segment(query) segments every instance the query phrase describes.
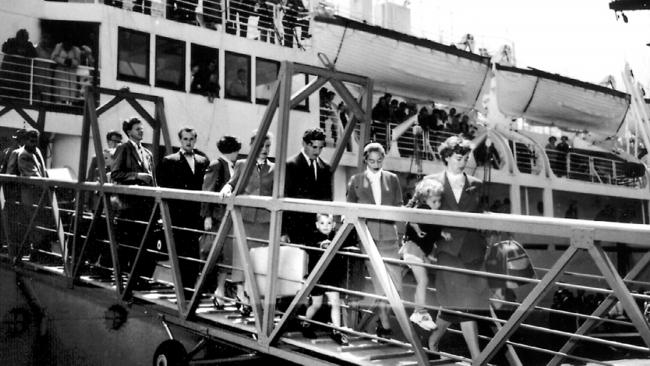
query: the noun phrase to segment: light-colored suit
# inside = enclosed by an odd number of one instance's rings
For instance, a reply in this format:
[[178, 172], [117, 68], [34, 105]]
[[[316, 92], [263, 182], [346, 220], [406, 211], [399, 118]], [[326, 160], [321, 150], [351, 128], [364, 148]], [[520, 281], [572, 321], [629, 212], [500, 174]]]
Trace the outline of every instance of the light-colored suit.
[[[373, 194], [370, 181], [366, 171], [353, 176], [348, 183], [347, 192], [347, 202], [353, 203], [372, 204], [376, 204]], [[381, 205], [392, 206], [402, 206], [402, 192], [398, 177], [393, 173], [382, 170], [381, 181]], [[393, 241], [397, 242], [398, 238], [397, 230], [394, 222], [382, 220], [368, 220], [367, 223], [369, 230], [374, 240], [379, 244], [380, 241]]]

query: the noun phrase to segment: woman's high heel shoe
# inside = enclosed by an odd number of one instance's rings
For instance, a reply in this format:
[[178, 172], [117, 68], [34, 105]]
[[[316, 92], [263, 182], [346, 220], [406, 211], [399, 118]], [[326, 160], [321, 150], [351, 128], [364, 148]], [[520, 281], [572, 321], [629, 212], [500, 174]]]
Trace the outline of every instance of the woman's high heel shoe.
[[210, 300], [211, 300], [212, 303], [216, 310], [223, 310], [225, 307], [225, 305], [219, 302], [219, 300], [216, 295], [212, 295]]

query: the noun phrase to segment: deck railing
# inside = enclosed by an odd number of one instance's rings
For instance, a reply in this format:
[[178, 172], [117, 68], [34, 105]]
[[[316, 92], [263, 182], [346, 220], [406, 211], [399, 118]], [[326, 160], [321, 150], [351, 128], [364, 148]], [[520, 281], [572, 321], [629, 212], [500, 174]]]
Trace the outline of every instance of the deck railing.
[[[482, 365], [492, 361], [500, 350], [526, 364], [556, 364], [563, 359], [608, 364], [606, 360], [623, 357], [649, 357], [650, 329], [638, 302], [649, 301], [650, 297], [631, 291], [650, 287], [650, 282], [642, 275], [650, 259], [650, 251], [646, 251], [627, 274], [620, 275], [605, 252], [606, 242], [616, 242], [647, 249], [650, 226], [496, 214], [476, 214], [294, 199], [249, 196], [223, 197], [213, 193], [93, 183], [77, 183], [2, 175], [0, 179], [2, 258], [12, 261], [24, 271], [34, 268], [112, 291], [117, 299], [126, 300], [135, 297], [165, 309], [167, 319], [189, 327], [199, 327], [210, 336], [241, 340], [228, 332], [232, 327], [255, 336], [254, 340], [242, 338], [242, 344], [266, 352], [276, 350], [317, 353], [314, 344], [290, 332], [290, 321], [297, 319], [329, 328], [333, 325], [308, 319], [297, 313], [297, 308], [315, 287], [336, 291], [342, 295], [347, 322], [337, 329], [359, 339], [379, 339], [366, 331], [366, 318], [378, 301], [386, 301], [390, 304], [400, 331], [383, 340], [391, 350], [375, 359], [424, 364], [435, 355]], [[538, 268], [538, 278], [524, 278], [477, 270], [460, 269], [436, 264], [411, 263], [381, 256], [369, 232], [367, 219], [401, 222], [407, 221], [474, 230], [564, 238], [569, 244], [548, 268]], [[484, 312], [465, 313], [457, 309], [441, 308], [435, 300], [426, 301], [425, 307], [432, 314], [439, 312], [462, 315], [479, 322], [483, 351], [479, 357], [469, 361], [457, 347], [443, 345], [441, 353], [425, 349], [408, 318], [409, 309], [414, 306], [409, 285], [397, 290], [386, 269], [386, 264], [423, 266], [433, 276], [444, 271], [462, 273], [476, 279], [508, 280], [520, 283], [514, 298], [491, 298], [492, 306]], [[256, 227], [242, 211], [251, 208], [269, 211], [325, 212], [344, 218], [336, 235], [327, 249], [319, 249], [299, 243], [270, 242], [264, 239], [266, 233], [251, 234]], [[264, 285], [266, 263], [259, 269], [250, 246], [268, 248], [273, 263], [280, 263], [282, 256], [276, 247], [290, 247], [324, 253], [305, 280], [280, 271], [274, 282], [290, 288], [289, 305], [277, 306]], [[219, 271], [243, 272], [253, 311], [250, 318], [210, 308], [207, 286]], [[180, 201], [223, 204], [226, 211], [218, 232], [206, 232], [195, 227], [180, 227], [174, 224], [174, 208]], [[586, 310], [572, 311], [550, 305], [550, 294], [557, 289], [580, 290], [602, 295], [602, 300]], [[188, 238], [210, 235], [214, 238], [207, 257], [203, 259], [186, 252]], [[319, 277], [328, 270], [340, 271], [352, 267], [348, 281], [338, 286], [321, 284]], [[352, 344], [335, 355], [344, 362], [366, 363], [369, 358], [359, 358]], [[597, 272], [583, 273], [571, 268], [577, 256], [589, 262], [587, 268], [597, 268]], [[241, 255], [239, 263], [217, 258], [224, 247]], [[75, 207], [89, 201], [73, 199], [84, 195], [92, 197], [82, 217], [75, 217]], [[626, 318], [610, 319], [606, 314], [618, 304], [625, 310]], [[586, 354], [572, 352], [578, 342], [595, 350]], [[243, 302], [227, 293], [221, 300], [231, 303]], [[552, 316], [561, 318], [558, 326], [545, 320]], [[358, 245], [359, 251], [343, 250], [349, 244]], [[137, 205], [137, 210], [127, 214], [127, 205]], [[271, 222], [272, 232], [281, 226], [281, 222]], [[429, 295], [435, 299], [435, 286], [430, 284]], [[358, 241], [347, 237], [356, 230]], [[366, 266], [371, 277], [361, 275]], [[456, 337], [457, 329], [451, 329], [450, 337]], [[498, 305], [511, 305], [495, 312]]]
[[285, 5], [277, 1], [263, 1], [259, 2], [247, 0], [202, 0], [198, 1], [180, 0], [69, 0], [69, 2], [98, 3], [115, 7], [128, 11], [140, 13], [154, 17], [164, 18], [175, 21], [240, 36], [244, 38], [256, 39], [263, 42], [281, 45], [287, 47], [304, 49], [307, 41], [310, 37], [308, 33], [310, 17], [309, 13], [306, 9], [292, 5]]
[[36, 58], [28, 58], [20, 56], [0, 53], [1, 62], [0, 67], [0, 99], [36, 106], [40, 105], [50, 107], [67, 107], [81, 110], [84, 102], [84, 87], [95, 83], [99, 83], [99, 75], [95, 75], [94, 69], [88, 66], [64, 67], [48, 59]]

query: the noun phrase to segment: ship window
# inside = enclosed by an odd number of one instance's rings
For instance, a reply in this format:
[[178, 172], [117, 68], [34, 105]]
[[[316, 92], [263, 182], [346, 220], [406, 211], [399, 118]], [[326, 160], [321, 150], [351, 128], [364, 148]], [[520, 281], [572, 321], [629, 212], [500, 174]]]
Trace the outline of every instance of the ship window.
[[190, 88], [190, 92], [207, 96], [209, 98], [218, 98], [220, 89], [219, 78], [219, 60], [218, 49], [195, 44], [191, 44], [191, 72], [192, 78]]
[[250, 89], [251, 83], [250, 78], [251, 60], [250, 56], [231, 52], [225, 52], [225, 83], [226, 87], [225, 92], [225, 97], [227, 98], [245, 101], [251, 101], [251, 94]]
[[271, 97], [272, 89], [274, 83], [277, 79], [280, 67], [280, 63], [276, 61], [260, 58], [256, 58], [256, 87], [255, 91], [256, 103], [261, 104], [268, 104]]
[[118, 30], [118, 62], [117, 79], [120, 80], [146, 84], [149, 84], [149, 63], [150, 35], [146, 33], [119, 27]]
[[[292, 80], [292, 94], [300, 90], [309, 83], [309, 76], [306, 74], [294, 74]], [[299, 110], [305, 111], [309, 111], [309, 98], [305, 98], [301, 103], [297, 105], [294, 109]]]
[[155, 86], [177, 90], [185, 90], [185, 42], [164, 37], [156, 36], [156, 45]]

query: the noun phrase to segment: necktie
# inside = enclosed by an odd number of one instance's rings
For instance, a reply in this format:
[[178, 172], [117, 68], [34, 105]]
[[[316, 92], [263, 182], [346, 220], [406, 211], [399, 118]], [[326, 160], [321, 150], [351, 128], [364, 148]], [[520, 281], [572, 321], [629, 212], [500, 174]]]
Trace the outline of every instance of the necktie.
[[310, 167], [313, 172], [314, 176], [314, 180], [317, 181], [317, 165], [315, 160], [311, 159], [310, 160]]

